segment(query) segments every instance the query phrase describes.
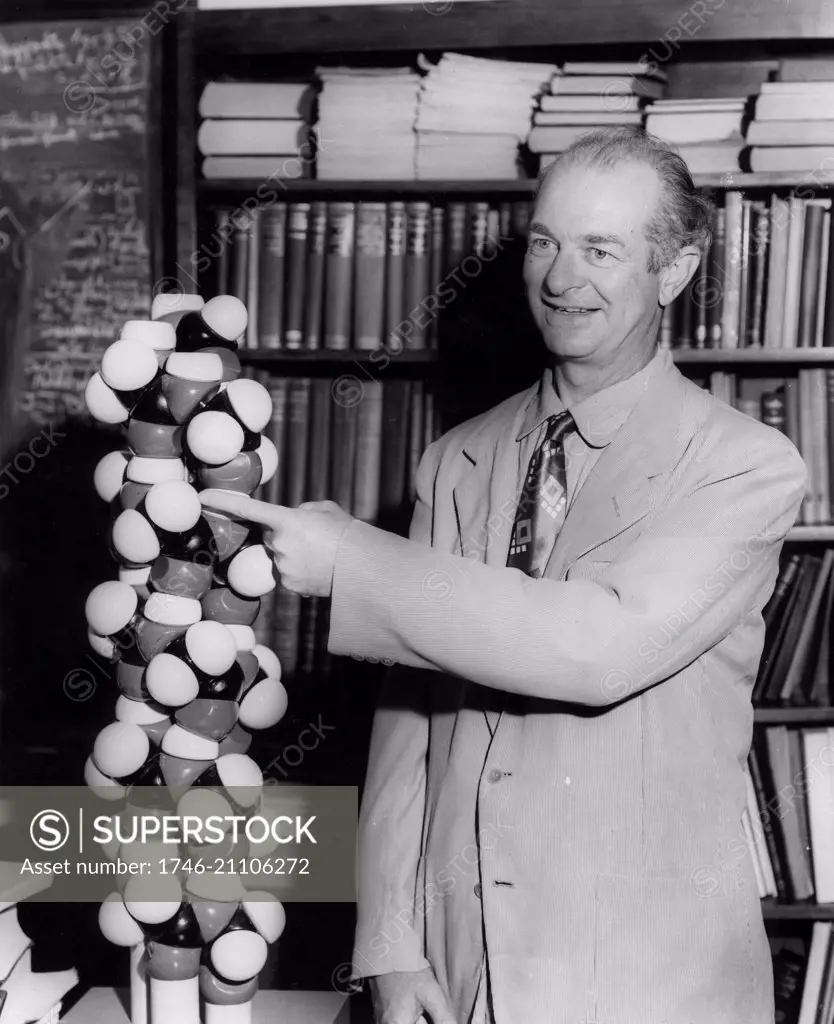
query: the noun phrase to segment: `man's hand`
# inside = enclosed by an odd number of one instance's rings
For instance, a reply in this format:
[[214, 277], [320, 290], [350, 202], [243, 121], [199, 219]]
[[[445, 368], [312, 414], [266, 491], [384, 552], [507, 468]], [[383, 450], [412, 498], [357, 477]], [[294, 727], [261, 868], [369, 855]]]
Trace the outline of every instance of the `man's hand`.
[[294, 509], [259, 501], [241, 493], [212, 489], [200, 492], [200, 501], [208, 508], [267, 526], [263, 543], [273, 552], [275, 565], [281, 577], [281, 583], [287, 590], [306, 596], [330, 597], [337, 548], [343, 534], [353, 517], [332, 501], [312, 502], [305, 503]]
[[439, 984], [430, 968], [419, 971], [407, 972], [397, 972], [371, 977], [369, 981], [372, 995], [376, 1024], [413, 1024], [424, 1019], [424, 1012], [433, 1024], [456, 1024], [451, 1008]]

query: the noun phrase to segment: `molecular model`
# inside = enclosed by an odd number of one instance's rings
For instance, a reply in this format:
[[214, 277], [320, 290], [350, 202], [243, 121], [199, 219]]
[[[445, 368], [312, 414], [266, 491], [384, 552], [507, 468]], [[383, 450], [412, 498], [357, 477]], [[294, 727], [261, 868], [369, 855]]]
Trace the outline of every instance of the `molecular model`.
[[[276, 725], [287, 709], [278, 656], [256, 641], [253, 628], [262, 596], [274, 587], [271, 559], [254, 527], [202, 507], [197, 493], [208, 486], [250, 494], [278, 470], [275, 445], [261, 434], [271, 416], [271, 396], [261, 384], [241, 377], [236, 348], [248, 320], [245, 306], [234, 297], [161, 296], [155, 300], [151, 320], [127, 322], [87, 385], [86, 403], [95, 420], [126, 427], [124, 447], [105, 456], [94, 471], [94, 488], [111, 507], [110, 547], [119, 565], [118, 579], [98, 584], [85, 602], [90, 641], [96, 652], [113, 660], [119, 691], [114, 720], [99, 733], [85, 768], [86, 783], [121, 812], [203, 814], [256, 814], [264, 777], [248, 753], [252, 731]], [[99, 925], [108, 940], [131, 949], [131, 1024], [247, 1024], [268, 944], [277, 940], [285, 924], [283, 905], [267, 891], [247, 892], [239, 875], [172, 870], [193, 857], [209, 861], [241, 853], [241, 845], [189, 843], [121, 843], [107, 853], [123, 860], [149, 859], [149, 847], [172, 867], [152, 882], [134, 874], [100, 906]], [[259, 847], [247, 842], [243, 850], [261, 855], [270, 849], [268, 837]]]

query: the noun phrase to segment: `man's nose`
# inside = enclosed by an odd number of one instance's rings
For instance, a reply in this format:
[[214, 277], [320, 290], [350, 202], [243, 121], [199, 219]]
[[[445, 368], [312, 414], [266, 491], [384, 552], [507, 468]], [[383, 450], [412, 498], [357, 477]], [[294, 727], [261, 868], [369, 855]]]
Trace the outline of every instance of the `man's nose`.
[[572, 288], [578, 288], [584, 285], [586, 279], [582, 269], [582, 265], [576, 254], [569, 252], [563, 247], [554, 257], [548, 269], [544, 279], [545, 290], [556, 297]]

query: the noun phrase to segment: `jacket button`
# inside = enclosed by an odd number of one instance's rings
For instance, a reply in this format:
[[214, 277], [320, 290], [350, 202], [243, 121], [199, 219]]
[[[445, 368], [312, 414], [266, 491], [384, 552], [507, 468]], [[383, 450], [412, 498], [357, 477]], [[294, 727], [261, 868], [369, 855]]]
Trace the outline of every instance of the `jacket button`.
[[492, 783], [496, 783], [502, 780], [504, 773], [498, 769], [494, 769], [489, 772], [488, 776], [488, 780]]
[[473, 889], [475, 896], [480, 899], [482, 892], [482, 888], [480, 883], [476, 883]]

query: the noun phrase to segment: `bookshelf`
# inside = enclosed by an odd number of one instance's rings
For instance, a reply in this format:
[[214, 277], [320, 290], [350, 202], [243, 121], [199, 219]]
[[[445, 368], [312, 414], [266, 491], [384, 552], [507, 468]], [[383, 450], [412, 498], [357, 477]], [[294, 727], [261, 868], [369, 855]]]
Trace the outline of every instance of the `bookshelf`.
[[[490, 51], [503, 58], [562, 60], [566, 48], [577, 47], [582, 59], [598, 59], [601, 43], [634, 44], [627, 54], [621, 49], [613, 58], [633, 59], [659, 39], [681, 14], [668, 0], [639, 0], [637, 7], [607, 0], [591, 6], [554, 5], [551, 0], [519, 0], [513, 3], [455, 4], [441, 17], [431, 17], [431, 0], [405, 8], [323, 8], [270, 11], [184, 12], [177, 20], [175, 42], [178, 114], [176, 139], [174, 231], [171, 236], [171, 258], [183, 267], [197, 247], [199, 224], [209, 208], [225, 204], [233, 207], [254, 194], [261, 182], [253, 179], [199, 180], [195, 169], [197, 98], [202, 81], [230, 66], [243, 69], [281, 57], [299, 64], [307, 54], [309, 68], [320, 62], [350, 64], [352, 54], [362, 63], [407, 63], [420, 50]], [[752, 41], [757, 54], [770, 53], [776, 40], [823, 40], [831, 35], [832, 20], [823, 0], [795, 0], [777, 10], [761, 0], [724, 5], [703, 25], [696, 42], [684, 42], [674, 60], [682, 59], [688, 47], [700, 51], [700, 59], [711, 59], [710, 46], [735, 46], [742, 40]], [[496, 202], [529, 199], [536, 188], [536, 179], [511, 180], [291, 180], [280, 183], [281, 201], [357, 199], [445, 200], [490, 197]], [[834, 348], [771, 349], [739, 348], [674, 350], [673, 357], [686, 373], [705, 375], [720, 370], [764, 376], [796, 373], [800, 368], [834, 368]], [[372, 354], [353, 351], [273, 351], [241, 350], [241, 360], [261, 370], [291, 374], [354, 373], [363, 380], [363, 370], [373, 370]], [[719, 195], [726, 190], [743, 190], [753, 198], [766, 199], [768, 193], [831, 196], [834, 174], [738, 173], [695, 175], [696, 185]], [[756, 707], [753, 718], [756, 734], [773, 725], [793, 728], [834, 727], [834, 707]], [[440, 351], [419, 351], [395, 355], [387, 374], [442, 382], [447, 369]], [[834, 904], [786, 903], [765, 898], [761, 908], [768, 923], [834, 921]], [[834, 543], [834, 525], [798, 525], [788, 534], [789, 545], [820, 547]]]

